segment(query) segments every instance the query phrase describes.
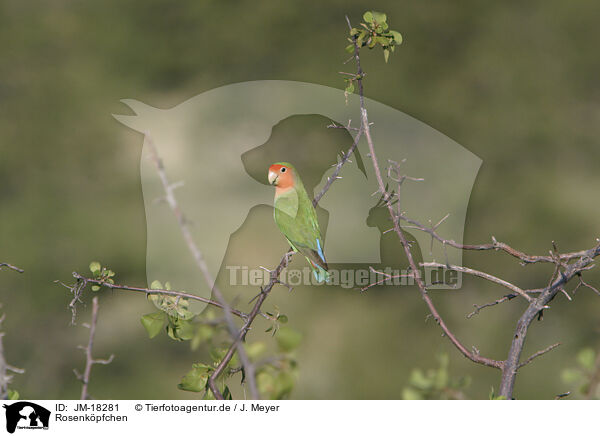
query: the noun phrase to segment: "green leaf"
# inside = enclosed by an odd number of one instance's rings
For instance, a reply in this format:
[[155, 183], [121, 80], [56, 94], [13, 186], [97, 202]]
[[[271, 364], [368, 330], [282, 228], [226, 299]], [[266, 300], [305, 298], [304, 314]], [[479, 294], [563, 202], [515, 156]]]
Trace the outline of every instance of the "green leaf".
[[302, 339], [302, 334], [288, 327], [283, 327], [277, 332], [276, 339], [280, 350], [287, 352], [292, 351], [299, 346]]
[[95, 261], [94, 261], [90, 263], [89, 268], [91, 272], [92, 272], [94, 276], [99, 276], [101, 271], [101, 265], [99, 262]]
[[389, 32], [392, 34], [394, 41], [397, 45], [399, 45], [401, 44], [403, 40], [402, 35], [398, 32], [393, 30]]
[[287, 316], [282, 314], [283, 315], [279, 315], [277, 319], [280, 323], [284, 324], [288, 322], [288, 318]]
[[95, 292], [100, 290], [101, 288], [100, 286], [96, 285], [92, 285], [91, 290]]
[[387, 47], [390, 43], [390, 38], [385, 37], [381, 36], [376, 36], [375, 39], [376, 43], [379, 43], [383, 47]]
[[405, 400], [421, 400], [425, 399], [423, 397], [418, 391], [414, 389], [409, 387], [405, 387], [402, 392], [402, 399]]
[[266, 344], [262, 342], [256, 342], [249, 344], [245, 344], [244, 349], [245, 347], [247, 355], [250, 359], [254, 360], [257, 358], [266, 351]]
[[387, 21], [387, 17], [385, 13], [373, 11], [371, 12], [372, 20], [378, 24], [384, 23]]
[[227, 385], [225, 385], [225, 389], [223, 391], [223, 396], [224, 400], [232, 400], [232, 395]]
[[442, 390], [448, 386], [449, 378], [448, 372], [446, 368], [442, 367], [437, 370], [435, 376], [435, 385], [436, 389], [441, 390]]
[[169, 323], [167, 326], [167, 332], [170, 337], [175, 340], [180, 341], [190, 340], [194, 337], [195, 331], [193, 324], [192, 325], [190, 321], [175, 317], [169, 316]]
[[214, 363], [215, 362], [220, 362], [224, 357], [227, 352], [228, 351], [224, 348], [212, 348], [209, 352], [210, 356]]
[[14, 390], [8, 390], [7, 397], [8, 400], [18, 400], [20, 397], [20, 395], [18, 391]]
[[345, 50], [349, 53], [351, 54], [354, 53], [354, 44], [349, 44], [349, 45], [345, 47]]
[[489, 395], [489, 399], [492, 400], [505, 400], [506, 398], [504, 395], [496, 396], [495, 391], [493, 386], [492, 385], [491, 390]]
[[411, 375], [409, 380], [410, 384], [417, 388], [422, 390], [426, 390], [430, 389], [433, 385], [433, 381], [424, 374], [422, 370], [418, 369], [414, 369], [411, 373]]
[[568, 369], [564, 369], [561, 373], [561, 378], [563, 382], [570, 385], [572, 384], [579, 383], [582, 379], [583, 378], [583, 374], [579, 370], [571, 368], [566, 368]]
[[368, 23], [372, 23], [374, 17], [372, 12], [370, 11], [368, 11], [363, 14], [363, 20]]
[[208, 325], [201, 324], [197, 328], [194, 336], [191, 341], [190, 346], [193, 352], [203, 343], [207, 341], [212, 338], [215, 332], [214, 328]]
[[154, 280], [151, 284], [150, 289], [160, 290], [164, 290], [165, 289], [160, 281], [156, 280]]
[[594, 370], [595, 365], [596, 355], [595, 351], [591, 348], [585, 348], [580, 351], [577, 356], [577, 360], [580, 365], [585, 369], [590, 371]]
[[201, 392], [205, 390], [208, 379], [210, 375], [210, 367], [203, 365], [200, 366], [194, 365], [192, 370], [185, 375], [177, 387], [182, 390], [194, 392]]
[[367, 33], [364, 29], [359, 35], [357, 38], [356, 43], [359, 48], [363, 46], [364, 39], [367, 37]]
[[[188, 310], [189, 302], [186, 298], [179, 297], [174, 295], [154, 294], [149, 294], [148, 299], [159, 309], [165, 312], [170, 316], [186, 320], [194, 318], [195, 314]], [[160, 284], [160, 282], [154, 281], [151, 286]], [[163, 288], [151, 288], [154, 289], [165, 289]]]
[[389, 58], [390, 52], [390, 50], [386, 48], [384, 48], [383, 52], [384, 56], [384, 60], [386, 64], [387, 63]]
[[274, 390], [274, 377], [270, 372], [262, 371], [257, 374], [256, 379], [257, 385], [260, 392], [264, 395], [271, 394]]
[[294, 379], [293, 375], [287, 372], [280, 372], [277, 376], [274, 381], [274, 391], [271, 396], [271, 399], [278, 400], [283, 399], [289, 395], [293, 389], [294, 385]]
[[216, 400], [216, 398], [214, 396], [214, 395], [211, 390], [208, 387], [205, 389], [205, 393], [203, 397], [203, 400]]
[[352, 81], [346, 86], [345, 91], [348, 95], [349, 94], [353, 93], [355, 88], [354, 85], [354, 84]]
[[147, 314], [141, 317], [141, 322], [148, 334], [150, 338], [153, 338], [159, 334], [162, 329], [164, 324], [166, 320], [165, 312], [155, 312], [153, 313]]

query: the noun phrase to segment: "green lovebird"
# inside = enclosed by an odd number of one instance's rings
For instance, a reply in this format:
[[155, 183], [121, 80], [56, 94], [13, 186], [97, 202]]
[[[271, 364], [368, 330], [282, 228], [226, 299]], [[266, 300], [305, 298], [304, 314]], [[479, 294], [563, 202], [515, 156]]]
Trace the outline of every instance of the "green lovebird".
[[323, 241], [314, 207], [295, 168], [287, 162], [279, 162], [271, 165], [268, 174], [268, 182], [276, 187], [274, 203], [274, 219], [277, 225], [290, 244], [293, 250], [300, 253], [307, 259], [315, 277], [318, 282], [329, 281], [328, 267], [323, 250]]

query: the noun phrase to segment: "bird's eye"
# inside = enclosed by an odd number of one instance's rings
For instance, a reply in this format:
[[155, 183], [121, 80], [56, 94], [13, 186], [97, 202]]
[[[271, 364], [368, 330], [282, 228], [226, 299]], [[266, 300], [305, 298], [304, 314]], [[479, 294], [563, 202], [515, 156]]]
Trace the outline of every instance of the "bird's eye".
[[286, 172], [286, 168], [284, 167], [283, 166], [280, 170], [281, 174], [282, 173]]

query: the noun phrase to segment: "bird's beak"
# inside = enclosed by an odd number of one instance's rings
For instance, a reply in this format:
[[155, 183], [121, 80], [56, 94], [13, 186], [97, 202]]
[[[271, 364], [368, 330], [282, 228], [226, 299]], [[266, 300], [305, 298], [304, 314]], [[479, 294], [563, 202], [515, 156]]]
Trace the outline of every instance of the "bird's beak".
[[271, 185], [275, 185], [278, 177], [278, 175], [277, 173], [273, 171], [269, 171], [268, 176], [268, 180]]

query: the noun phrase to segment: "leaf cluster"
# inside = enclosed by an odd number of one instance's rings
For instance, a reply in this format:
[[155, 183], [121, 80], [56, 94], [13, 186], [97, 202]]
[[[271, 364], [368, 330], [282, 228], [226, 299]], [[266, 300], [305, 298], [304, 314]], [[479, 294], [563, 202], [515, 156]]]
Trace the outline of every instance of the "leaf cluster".
[[[106, 267], [102, 267], [101, 263], [97, 261], [90, 262], [89, 268], [93, 275], [94, 279], [99, 280], [104, 283], [114, 284], [113, 276], [114, 277], [116, 273]], [[100, 290], [102, 283], [98, 284], [91, 285], [91, 290], [95, 292]]]
[[600, 357], [594, 349], [590, 348], [584, 348], [578, 352], [576, 359], [578, 363], [576, 367], [564, 369], [561, 373], [561, 379], [566, 384], [574, 387], [573, 392], [586, 398], [591, 399], [600, 399]]
[[399, 31], [390, 30], [387, 21], [387, 17], [385, 13], [373, 11], [368, 11], [363, 14], [363, 22], [360, 23], [359, 27], [350, 29], [350, 38], [347, 39], [352, 43], [345, 48], [350, 53], [354, 53], [354, 42], [358, 48], [366, 47], [372, 49], [379, 45], [382, 47], [385, 61], [387, 63], [391, 52], [394, 52], [396, 46], [401, 44], [403, 39]]
[[462, 399], [466, 398], [463, 390], [469, 386], [471, 381], [468, 376], [455, 378], [450, 376], [448, 368], [449, 366], [449, 358], [447, 354], [439, 354], [438, 359], [439, 365], [437, 369], [431, 369], [424, 371], [418, 368], [412, 370], [408, 385], [402, 390], [402, 398], [406, 400], [445, 399]]

